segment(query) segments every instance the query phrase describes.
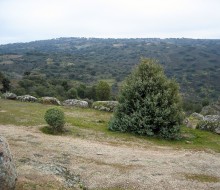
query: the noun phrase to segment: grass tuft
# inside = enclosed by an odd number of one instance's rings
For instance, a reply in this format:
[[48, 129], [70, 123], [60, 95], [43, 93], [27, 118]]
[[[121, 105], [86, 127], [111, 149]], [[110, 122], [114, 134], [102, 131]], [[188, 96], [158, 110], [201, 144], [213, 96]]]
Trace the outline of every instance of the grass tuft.
[[197, 181], [202, 182], [216, 183], [220, 182], [220, 178], [218, 177], [213, 176], [209, 175], [201, 174], [185, 174], [185, 178], [189, 180]]

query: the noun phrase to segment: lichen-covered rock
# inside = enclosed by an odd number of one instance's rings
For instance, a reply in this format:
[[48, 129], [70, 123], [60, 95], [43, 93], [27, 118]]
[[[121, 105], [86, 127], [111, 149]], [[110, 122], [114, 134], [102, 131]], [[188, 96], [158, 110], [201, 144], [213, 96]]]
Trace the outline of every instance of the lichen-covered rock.
[[89, 106], [87, 101], [85, 101], [74, 99], [67, 99], [69, 100], [65, 100], [63, 103], [64, 106], [71, 106], [78, 107], [87, 108]]
[[117, 105], [118, 105], [118, 101], [97, 101], [93, 103], [92, 108], [102, 111], [113, 112]]
[[220, 98], [218, 101], [210, 105], [203, 107], [201, 113], [203, 115], [220, 115]]
[[15, 189], [15, 186], [17, 178], [17, 174], [14, 162], [10, 151], [9, 146], [6, 140], [6, 139], [1, 136], [0, 137], [0, 189], [3, 190], [11, 190]]
[[57, 105], [61, 105], [60, 101], [56, 98], [54, 97], [42, 97], [39, 101], [40, 103], [45, 104]]
[[220, 134], [220, 116], [218, 115], [208, 115], [203, 118], [205, 119], [201, 121], [197, 124], [196, 128], [203, 130], [205, 130], [210, 131], [215, 133]]
[[218, 115], [207, 115], [204, 117], [204, 121], [213, 122], [220, 122], [220, 116]]
[[196, 113], [191, 114], [187, 119], [185, 119], [184, 123], [185, 123], [187, 127], [195, 129], [197, 125], [199, 122], [204, 120], [204, 116], [200, 114]]
[[23, 102], [37, 102], [38, 99], [36, 97], [29, 95], [24, 95], [22, 96], [17, 96], [17, 100], [19, 100]]
[[16, 100], [17, 96], [16, 94], [8, 92], [7, 92], [3, 94], [3, 96], [5, 99]]
[[195, 112], [191, 114], [191, 117], [195, 118], [199, 120], [203, 120], [204, 118], [205, 117], [201, 114]]

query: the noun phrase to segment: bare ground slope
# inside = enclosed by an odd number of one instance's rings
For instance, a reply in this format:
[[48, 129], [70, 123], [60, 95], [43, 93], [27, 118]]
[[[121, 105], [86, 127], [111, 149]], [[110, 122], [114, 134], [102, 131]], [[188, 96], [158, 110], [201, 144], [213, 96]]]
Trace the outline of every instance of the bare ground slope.
[[103, 143], [96, 140], [91, 140], [76, 138], [69, 136], [57, 136], [47, 135], [40, 132], [38, 127], [21, 127], [9, 125], [6, 126], [0, 125], [0, 134], [7, 138], [16, 163], [17, 169], [19, 176], [16, 190], [27, 189], [78, 189], [80, 185], [74, 185], [81, 183], [89, 189], [171, 189], [220, 189], [220, 154], [213, 152], [182, 150], [175, 150], [168, 147], [159, 147], [154, 145], [147, 147], [142, 146], [141, 143], [130, 144], [121, 142], [114, 145], [114, 143]]

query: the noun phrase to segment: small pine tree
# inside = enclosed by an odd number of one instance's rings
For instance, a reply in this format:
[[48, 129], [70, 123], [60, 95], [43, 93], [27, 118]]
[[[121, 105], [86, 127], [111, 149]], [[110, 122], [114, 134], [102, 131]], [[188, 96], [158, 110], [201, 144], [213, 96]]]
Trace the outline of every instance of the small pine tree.
[[114, 131], [129, 132], [138, 134], [151, 136], [158, 135], [164, 138], [169, 139], [174, 139], [178, 137], [180, 132], [180, 125], [182, 118], [181, 98], [179, 94], [179, 87], [177, 83], [173, 80], [168, 79], [165, 75], [162, 67], [155, 60], [149, 59], [142, 59], [139, 65], [127, 79], [124, 84], [121, 90], [119, 98], [119, 103], [113, 117], [110, 122], [109, 129]]

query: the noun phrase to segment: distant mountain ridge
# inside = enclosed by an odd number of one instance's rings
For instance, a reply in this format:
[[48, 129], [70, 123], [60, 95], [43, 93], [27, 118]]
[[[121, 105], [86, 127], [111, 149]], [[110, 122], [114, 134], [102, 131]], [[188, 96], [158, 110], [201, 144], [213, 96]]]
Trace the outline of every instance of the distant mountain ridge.
[[9, 77], [17, 79], [21, 78], [26, 71], [43, 74], [47, 78], [57, 78], [75, 80], [87, 83], [92, 83], [98, 80], [111, 80], [112, 83], [118, 83], [125, 78], [139, 61], [141, 57], [148, 57], [158, 59], [163, 66], [167, 75], [176, 79], [180, 84], [182, 93], [187, 97], [200, 98], [206, 98], [217, 99], [220, 93], [220, 40], [190, 39], [182, 38], [178, 39], [172, 38], [167, 39], [151, 38], [123, 39], [82, 38], [60, 38], [56, 39], [36, 41], [27, 43], [18, 43], [14, 44], [0, 45], [0, 70]]

